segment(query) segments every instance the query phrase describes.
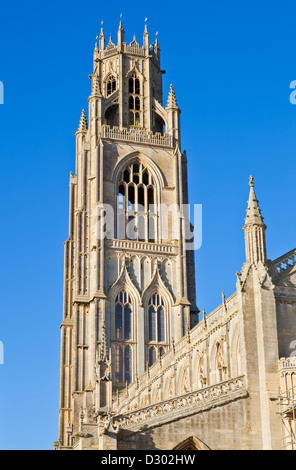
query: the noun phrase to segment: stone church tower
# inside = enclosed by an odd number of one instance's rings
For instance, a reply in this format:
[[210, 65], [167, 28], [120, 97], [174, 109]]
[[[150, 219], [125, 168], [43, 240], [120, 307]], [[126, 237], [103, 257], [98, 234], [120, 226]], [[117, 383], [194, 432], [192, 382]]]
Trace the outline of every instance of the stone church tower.
[[222, 292], [222, 303], [198, 322], [195, 294], [195, 274], [192, 241], [192, 227], [189, 222], [186, 153], [181, 151], [180, 114], [173, 87], [169, 89], [167, 103], [163, 104], [162, 74], [159, 43], [150, 46], [146, 25], [141, 47], [135, 39], [127, 45], [121, 21], [116, 44], [110, 39], [106, 46], [103, 30], [95, 47], [91, 92], [88, 101], [88, 121], [83, 110], [76, 136], [76, 175], [70, 174], [70, 198], [69, 237], [65, 243], [63, 320], [61, 326], [59, 440], [53, 444], [55, 449], [144, 450], [180, 450], [296, 449], [296, 248], [271, 261], [267, 256], [266, 229], [254, 188], [254, 179], [250, 176], [248, 201], [244, 227], [246, 261], [237, 275], [236, 290], [228, 299]]
[[69, 449], [73, 444], [73, 436], [79, 434], [79, 425], [90, 410], [98, 416], [112, 412], [112, 397], [140, 376], [196, 323], [195, 285], [193, 252], [186, 249], [185, 231], [186, 211], [181, 210], [188, 204], [186, 154], [181, 152], [180, 129], [180, 112], [172, 84], [169, 91], [167, 103], [163, 105], [162, 77], [165, 72], [161, 68], [159, 43], [150, 46], [146, 24], [141, 47], [134, 37], [130, 44], [125, 43], [125, 32], [120, 21], [116, 44], [110, 39], [106, 46], [102, 29], [94, 53], [91, 93], [88, 100], [88, 124], [84, 109], [76, 135], [76, 175], [70, 174], [70, 204], [69, 237], [65, 244], [64, 295], [64, 313], [61, 328], [60, 437], [61, 446]]

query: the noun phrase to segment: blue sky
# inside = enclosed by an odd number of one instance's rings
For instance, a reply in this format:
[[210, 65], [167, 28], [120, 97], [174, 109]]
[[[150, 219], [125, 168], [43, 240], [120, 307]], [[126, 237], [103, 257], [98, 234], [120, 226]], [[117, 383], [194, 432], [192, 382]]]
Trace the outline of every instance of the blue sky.
[[4, 345], [4, 364], [0, 366], [0, 449], [52, 449], [52, 443], [58, 437], [58, 415], [60, 324], [62, 320], [63, 244], [68, 235], [68, 193], [69, 171], [74, 171], [75, 145], [74, 138], [82, 108], [87, 108], [94, 45], [102, 20], [106, 37], [111, 33], [115, 41], [121, 12], [127, 42], [132, 41], [134, 33], [141, 44], [146, 16], [151, 44], [158, 30], [164, 74], [164, 103], [172, 82], [181, 111], [182, 149], [187, 151], [190, 203], [203, 205], [203, 244], [196, 254], [197, 305], [208, 313], [220, 304], [222, 289], [228, 297], [235, 291], [236, 271], [241, 269], [244, 259], [243, 225], [249, 190], [248, 183], [250, 173], [255, 177], [255, 188], [266, 224], [268, 258], [274, 259], [295, 247], [295, 195], [296, 106], [289, 102], [289, 83], [296, 78], [295, 37], [295, 5], [290, 2], [255, 1], [169, 2], [128, 2], [60, 1], [49, 2], [7, 2], [2, 6], [0, 21], [0, 80], [4, 85], [4, 104], [0, 106], [0, 193], [2, 213], [1, 233], [1, 291], [0, 338]]

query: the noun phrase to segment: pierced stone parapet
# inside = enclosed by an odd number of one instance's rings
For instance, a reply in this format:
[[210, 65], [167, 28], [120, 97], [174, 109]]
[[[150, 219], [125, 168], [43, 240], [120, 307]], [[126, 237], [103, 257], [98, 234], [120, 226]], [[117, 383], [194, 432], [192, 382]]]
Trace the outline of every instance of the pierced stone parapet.
[[163, 244], [144, 242], [127, 240], [115, 239], [110, 240], [106, 240], [106, 246], [113, 249], [120, 250], [129, 251], [150, 252], [161, 254], [169, 254], [176, 255], [178, 251], [178, 247], [175, 245], [167, 244]]
[[161, 136], [161, 133], [154, 133], [141, 128], [126, 128], [120, 129], [115, 126], [111, 128], [111, 127], [107, 125], [103, 125], [101, 129], [101, 137], [103, 138], [140, 143], [161, 146], [173, 147], [173, 140], [172, 136], [168, 135]]
[[280, 371], [284, 369], [295, 369], [295, 373], [296, 371], [296, 356], [292, 356], [292, 357], [285, 358], [281, 358], [278, 362], [278, 370]]
[[281, 274], [286, 271], [292, 267], [296, 265], [296, 249], [295, 249], [278, 258], [272, 262], [272, 267], [276, 273]]

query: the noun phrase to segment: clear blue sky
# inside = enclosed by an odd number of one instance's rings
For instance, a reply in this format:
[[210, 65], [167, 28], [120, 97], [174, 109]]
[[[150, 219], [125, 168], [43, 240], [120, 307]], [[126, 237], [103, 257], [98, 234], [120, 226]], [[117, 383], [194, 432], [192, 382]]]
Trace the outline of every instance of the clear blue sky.
[[132, 2], [58, 1], [46, 2], [6, 2], [1, 6], [0, 25], [0, 81], [4, 82], [5, 102], [0, 106], [1, 206], [1, 294], [0, 339], [4, 344], [5, 362], [0, 368], [0, 449], [52, 449], [52, 442], [58, 438], [58, 415], [60, 324], [62, 320], [63, 244], [68, 235], [68, 191], [69, 171], [74, 171], [75, 135], [82, 107], [87, 109], [94, 44], [103, 19], [105, 35], [112, 34], [115, 41], [121, 12], [127, 42], [131, 41], [134, 33], [141, 44], [146, 16], [151, 43], [157, 30], [162, 57], [165, 103], [170, 83], [174, 84], [177, 100], [181, 109], [182, 145], [188, 156], [190, 203], [203, 205], [203, 245], [196, 253], [197, 304], [208, 313], [220, 304], [222, 289], [228, 297], [235, 291], [236, 271], [241, 269], [244, 259], [243, 225], [249, 189], [248, 184], [249, 175], [254, 174], [256, 191], [267, 227], [268, 257], [273, 259], [295, 247], [296, 106], [289, 102], [289, 83], [296, 78], [295, 38], [296, 34], [296, 4], [290, 1], [232, 1]]

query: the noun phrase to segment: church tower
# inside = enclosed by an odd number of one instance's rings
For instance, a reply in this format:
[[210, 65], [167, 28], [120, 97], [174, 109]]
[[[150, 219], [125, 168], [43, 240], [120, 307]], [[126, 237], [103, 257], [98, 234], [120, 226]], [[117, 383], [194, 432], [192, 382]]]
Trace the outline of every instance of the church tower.
[[[110, 38], [106, 41], [102, 28], [94, 51], [90, 93], [87, 114], [83, 109], [76, 135], [76, 159], [75, 174], [70, 173], [69, 224], [69, 236], [65, 243], [63, 320], [61, 326], [59, 441], [54, 447], [62, 449], [84, 448], [84, 440], [93, 435], [93, 448], [111, 448], [115, 440], [110, 438], [116, 431], [112, 426], [112, 404], [119, 393], [138, 378], [156, 361], [185, 335], [196, 322], [198, 311], [195, 298], [194, 253], [187, 248], [188, 214], [187, 164], [186, 153], [181, 150], [180, 127], [180, 113], [173, 86], [169, 88], [167, 103], [163, 103], [162, 71], [158, 40], [151, 47], [146, 24], [143, 36], [143, 45], [139, 45], [135, 37], [130, 43], [125, 42], [125, 32], [120, 20], [116, 43]], [[106, 416], [110, 418], [106, 426]]]

